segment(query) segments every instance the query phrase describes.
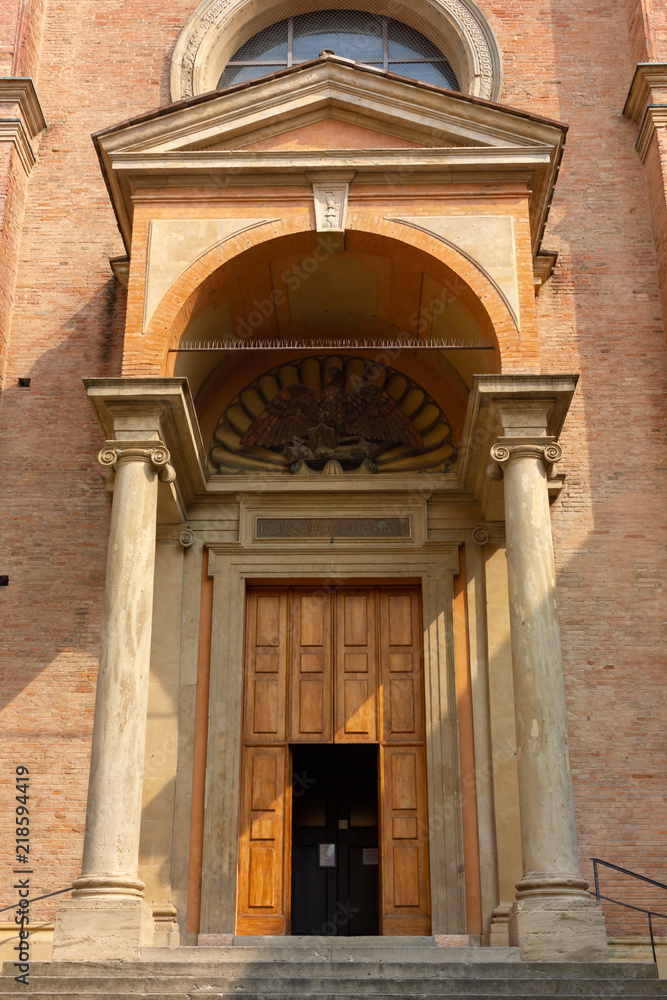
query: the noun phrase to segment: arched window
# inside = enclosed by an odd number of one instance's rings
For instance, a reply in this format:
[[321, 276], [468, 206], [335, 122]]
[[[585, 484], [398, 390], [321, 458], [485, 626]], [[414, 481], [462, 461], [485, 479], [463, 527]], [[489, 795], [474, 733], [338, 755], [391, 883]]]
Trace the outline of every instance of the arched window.
[[439, 49], [420, 32], [394, 19], [369, 13], [349, 10], [324, 10], [287, 18], [257, 33], [233, 54], [219, 80], [218, 89], [263, 76], [317, 57], [323, 49], [330, 50], [338, 55], [406, 77], [458, 91], [460, 87], [452, 67]]

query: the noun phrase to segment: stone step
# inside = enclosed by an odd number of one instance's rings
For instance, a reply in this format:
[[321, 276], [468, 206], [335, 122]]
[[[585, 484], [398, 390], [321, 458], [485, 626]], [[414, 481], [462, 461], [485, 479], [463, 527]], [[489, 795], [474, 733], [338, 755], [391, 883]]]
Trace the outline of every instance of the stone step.
[[[272, 942], [283, 940], [290, 944], [257, 944], [253, 938], [243, 938], [244, 943], [221, 947], [143, 948], [140, 960], [150, 963], [186, 962], [191, 963], [240, 961], [257, 963], [305, 961], [328, 962], [356, 962], [364, 960], [384, 963], [389, 962], [435, 962], [441, 964], [461, 963], [488, 964], [520, 963], [518, 948], [437, 947], [431, 939], [416, 939], [427, 943], [413, 944], [415, 939], [395, 938], [351, 938], [332, 944], [332, 938], [309, 938], [267, 939]], [[385, 944], [389, 941], [409, 942], [399, 945]]]
[[[111, 991], [104, 994], [104, 1000], [152, 1000], [157, 996], [162, 1000], [232, 1000], [241, 997], [245, 1000], [292, 1000], [338, 1000], [340, 993], [320, 994], [315, 995], [299, 992], [288, 994], [254, 994], [248, 993], [192, 990], [188, 992], [172, 991], [158, 994], [143, 992], [130, 994], [118, 991], [112, 987]], [[392, 993], [382, 994], [383, 1000], [469, 1000], [471, 994], [437, 993], [407, 993], [401, 990]], [[3, 995], [6, 1000], [52, 1000], [53, 994], [48, 991], [36, 990], [31, 987], [21, 987], [20, 992], [13, 991]], [[526, 1000], [581, 1000], [581, 994], [573, 994], [562, 988], [547, 994], [522, 994]], [[58, 1000], [88, 1000], [90, 993], [77, 991], [58, 994]], [[646, 994], [636, 994], [630, 989], [618, 995], [619, 1000], [645, 1000]], [[345, 1000], [368, 1000], [363, 994], [349, 994]], [[494, 1000], [493, 996], [482, 992], [476, 994], [477, 1000]], [[591, 999], [600, 995], [596, 993], [591, 993]], [[99, 1000], [99, 994], [95, 994], [95, 1000]]]
[[[565, 990], [571, 995], [581, 997], [617, 997], [625, 995], [629, 989], [637, 996], [667, 996], [667, 982], [648, 979], [613, 979], [603, 978], [579, 979], [546, 978], [486, 979], [418, 976], [410, 977], [351, 976], [339, 978], [299, 975], [293, 970], [292, 977], [258, 977], [252, 973], [241, 976], [184, 976], [108, 975], [104, 977], [34, 977], [31, 971], [31, 979], [35, 989], [60, 998], [74, 990], [99, 998], [107, 995], [110, 986], [120, 994], [134, 997], [144, 994], [159, 996], [176, 991], [182, 994], [198, 991], [203, 995], [233, 994], [239, 996], [323, 996], [335, 993], [340, 997], [385, 997], [398, 992], [431, 996], [442, 995], [542, 997]], [[5, 977], [0, 982], [0, 994], [4, 997], [14, 989], [14, 980]]]
[[[152, 978], [167, 979], [178, 976], [190, 981], [202, 978], [244, 978], [271, 979], [321, 977], [337, 980], [376, 979], [408, 979], [433, 978], [489, 981], [544, 980], [643, 980], [656, 981], [656, 965], [649, 963], [531, 963], [515, 962], [471, 963], [439, 961], [435, 963], [397, 961], [396, 955], [391, 963], [363, 960], [346, 961], [306, 961], [296, 956], [292, 961], [258, 962], [239, 960], [235, 961], [228, 960], [217, 964], [206, 961], [191, 962], [176, 960], [167, 963], [114, 961], [96, 963], [32, 962], [30, 975], [33, 981], [65, 982], [84, 978], [88, 981], [126, 978], [142, 982]], [[12, 963], [6, 961], [0, 983], [14, 976]]]

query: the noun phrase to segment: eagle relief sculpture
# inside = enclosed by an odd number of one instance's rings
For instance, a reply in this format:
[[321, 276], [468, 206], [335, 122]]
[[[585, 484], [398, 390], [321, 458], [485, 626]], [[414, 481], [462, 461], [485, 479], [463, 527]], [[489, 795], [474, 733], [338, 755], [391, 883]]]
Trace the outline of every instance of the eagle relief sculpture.
[[394, 398], [368, 380], [368, 366], [363, 376], [348, 392], [345, 388], [343, 370], [336, 366], [330, 372], [327, 382], [319, 393], [300, 383], [291, 384], [277, 393], [246, 431], [241, 439], [241, 445], [281, 449], [284, 456], [292, 465], [292, 472], [299, 472], [305, 464], [309, 469], [336, 472], [362, 467], [365, 472], [376, 472], [373, 460], [382, 445], [402, 443], [421, 450], [423, 442], [413, 423]]

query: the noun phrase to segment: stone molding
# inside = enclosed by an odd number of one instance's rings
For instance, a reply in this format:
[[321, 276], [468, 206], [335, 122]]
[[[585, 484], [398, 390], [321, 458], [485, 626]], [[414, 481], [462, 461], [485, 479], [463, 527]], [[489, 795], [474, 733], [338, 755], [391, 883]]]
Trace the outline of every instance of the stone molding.
[[643, 163], [645, 162], [648, 152], [657, 129], [667, 127], [667, 103], [665, 104], [654, 104], [648, 105], [641, 125], [636, 145], [637, 152], [638, 152]]
[[624, 115], [639, 125], [639, 133], [636, 144], [636, 149], [644, 163], [657, 128], [667, 126], [667, 63], [638, 63], [623, 111]]
[[6, 77], [0, 79], [0, 108], [10, 106], [17, 110], [30, 138], [34, 138], [47, 127], [46, 122], [32, 78], [26, 77]]
[[108, 875], [83, 875], [73, 881], [72, 899], [90, 897], [97, 898], [102, 894], [106, 896], [111, 896], [143, 898], [145, 884], [138, 876], [115, 873]]
[[[209, 476], [201, 434], [193, 402], [186, 380], [181, 378], [96, 378], [82, 380], [107, 442], [101, 454], [111, 451], [103, 464], [113, 469], [118, 461], [117, 449], [127, 454], [128, 449], [157, 453], [155, 467], [161, 469], [165, 476], [160, 480], [170, 497], [172, 522], [187, 523], [185, 513], [195, 496], [205, 493]], [[118, 415], [123, 416], [128, 427], [127, 438], [118, 431]], [[155, 428], [154, 432], [138, 439], [136, 431], [144, 432], [149, 428]], [[136, 455], [137, 460], [153, 461], [146, 455]], [[166, 454], [166, 462], [159, 463]], [[169, 471], [173, 465], [175, 476]]]
[[587, 890], [590, 883], [578, 873], [568, 872], [543, 872], [538, 874], [528, 873], [520, 879], [516, 886], [518, 899], [531, 898], [550, 898], [556, 896], [580, 896], [590, 900]]
[[[578, 381], [578, 375], [477, 375], [473, 379], [459, 455], [458, 469], [461, 486], [472, 494], [481, 507], [484, 522], [502, 522], [504, 517], [503, 479], [502, 465], [521, 454], [516, 448], [528, 448], [549, 467], [548, 474], [553, 475], [552, 467], [560, 459], [560, 447], [557, 442]], [[555, 498], [562, 487], [563, 478], [556, 475], [547, 484], [550, 497]], [[494, 458], [493, 450], [495, 445], [498, 449]]]
[[36, 162], [36, 157], [30, 141], [46, 128], [46, 123], [32, 79], [28, 77], [0, 77], [0, 143], [11, 143], [16, 151], [25, 173], [29, 175]]
[[30, 174], [31, 171], [36, 162], [36, 157], [29, 140], [23, 122], [19, 119], [0, 119], [0, 142], [7, 142], [12, 143], [18, 155], [20, 161], [26, 174]]
[[116, 280], [120, 286], [126, 290], [128, 289], [129, 281], [130, 259], [125, 255], [110, 258], [109, 263]]
[[[385, 184], [400, 176], [409, 175], [412, 183], [432, 183], [434, 174], [471, 182], [471, 175], [479, 174], [484, 183], [528, 183], [531, 192], [529, 208], [533, 254], [538, 252], [564, 145], [566, 127], [549, 120], [383, 74], [333, 55], [223, 93], [216, 93], [106, 129], [93, 137], [126, 246], [131, 244], [134, 199], [147, 175], [152, 185], [171, 189], [208, 186], [219, 192], [220, 175], [244, 186], [320, 184], [318, 175], [327, 174], [327, 185], [338, 174], [337, 185], [349, 183], [351, 174]], [[302, 123], [305, 118], [319, 120], [330, 116], [345, 120], [349, 117], [365, 127], [421, 143], [419, 148], [352, 150], [251, 150], [247, 144], [269, 134], [279, 134]]]
[[533, 271], [535, 294], [538, 295], [542, 288], [552, 275], [558, 259], [558, 252], [554, 251], [549, 251], [542, 249], [535, 255], [533, 263]]
[[633, 79], [623, 111], [624, 115], [639, 124], [648, 105], [652, 103], [653, 99], [652, 95], [655, 90], [667, 90], [667, 63], [650, 62], [637, 64]]
[[[189, 99], [215, 89], [221, 73], [234, 51], [257, 32], [291, 14], [305, 12], [304, 4], [285, 3], [280, 0], [264, 0], [260, 15], [255, 0], [202, 0], [180, 33], [173, 52], [171, 68], [171, 97], [174, 102]], [[502, 54], [491, 25], [474, 0], [414, 0], [407, 10], [397, 2], [388, 2], [382, 12], [403, 20], [425, 33], [439, 46], [451, 63], [464, 92], [488, 100], [498, 100], [502, 86]], [[312, 12], [326, 7], [319, 0], [310, 0], [306, 6]]]

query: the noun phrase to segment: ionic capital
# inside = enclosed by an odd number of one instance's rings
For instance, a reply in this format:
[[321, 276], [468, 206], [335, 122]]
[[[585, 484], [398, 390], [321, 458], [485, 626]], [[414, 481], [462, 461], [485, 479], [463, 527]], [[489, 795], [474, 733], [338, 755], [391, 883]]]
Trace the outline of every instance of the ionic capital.
[[153, 447], [138, 446], [133, 443], [119, 445], [110, 443], [98, 453], [98, 460], [104, 467], [115, 470], [119, 461], [141, 461], [151, 464], [157, 472], [160, 482], [171, 483], [176, 480], [176, 471], [170, 463], [170, 453], [168, 449], [160, 444]]
[[501, 438], [491, 447], [490, 452], [492, 462], [487, 469], [487, 476], [495, 481], [503, 478], [503, 467], [511, 461], [518, 458], [532, 458], [543, 463], [548, 479], [552, 477], [553, 467], [562, 458], [563, 452], [561, 447], [552, 436], [532, 439], [521, 439]]

